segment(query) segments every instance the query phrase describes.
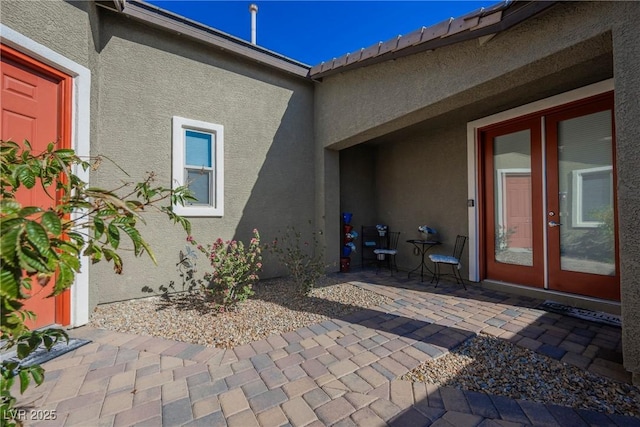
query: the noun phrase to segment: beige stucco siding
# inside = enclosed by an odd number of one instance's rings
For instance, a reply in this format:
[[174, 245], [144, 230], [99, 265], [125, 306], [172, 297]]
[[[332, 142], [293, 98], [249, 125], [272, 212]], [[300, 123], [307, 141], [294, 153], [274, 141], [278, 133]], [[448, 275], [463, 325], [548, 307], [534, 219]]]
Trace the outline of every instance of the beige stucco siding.
[[92, 29], [88, 17], [88, 13], [95, 13], [95, 5], [91, 2], [34, 1], [30, 0], [23, 1], [3, 0], [0, 4], [0, 17], [2, 23], [31, 39], [84, 66], [88, 67], [90, 54], [93, 49]]
[[[439, 230], [438, 238], [444, 242], [435, 252], [448, 254], [452, 252], [456, 234], [468, 235], [466, 193], [466, 137], [464, 122], [458, 122], [459, 126], [408, 135], [391, 143], [356, 146], [341, 152], [341, 191], [342, 209], [353, 212], [355, 226], [381, 224], [389, 225], [390, 229], [401, 233], [398, 246], [397, 265], [402, 270], [412, 270], [421, 260], [413, 254], [413, 246], [405, 241], [409, 239], [420, 239], [424, 237], [417, 229], [419, 225], [427, 225]], [[359, 264], [361, 255], [352, 256], [352, 263]], [[468, 270], [463, 264], [465, 276]]]
[[[91, 70], [91, 154], [106, 156], [102, 166], [91, 174], [91, 185], [109, 189], [117, 188], [125, 181], [140, 181], [148, 170], [156, 174], [156, 184], [169, 187], [171, 183], [171, 119], [176, 116], [224, 125], [225, 162], [224, 216], [220, 218], [191, 218], [195, 240], [207, 244], [218, 238], [248, 240], [253, 228], [258, 228], [264, 241], [273, 239], [289, 225], [308, 232], [316, 221], [316, 189], [313, 136], [313, 86], [311, 82], [236, 57], [215, 48], [142, 24], [111, 11], [99, 8], [92, 2], [28, 1], [22, 2], [2, 2], [0, 11], [3, 24]], [[158, 259], [158, 267], [147, 258], [135, 259], [127, 254], [128, 244], [124, 243], [124, 275], [114, 275], [111, 265], [101, 263], [90, 267], [89, 308], [96, 304], [148, 295], [143, 289], [158, 291], [160, 287], [174, 283], [177, 291], [183, 288], [181, 278], [176, 269], [179, 252], [185, 248], [185, 233], [177, 226], [171, 225], [164, 215], [152, 211], [145, 214], [146, 224], [140, 227]], [[263, 277], [278, 275], [285, 272], [267, 255]], [[201, 255], [197, 265], [199, 277], [207, 270], [207, 264]], [[131, 175], [126, 177], [121, 168]]]
[[602, 73], [597, 63], [574, 69], [577, 64], [587, 64], [595, 58], [610, 53], [611, 47], [609, 33], [612, 23], [625, 19], [623, 11], [614, 4], [582, 3], [558, 4], [541, 16], [534, 18], [498, 35], [483, 46], [475, 40], [374, 65], [327, 77], [317, 85], [316, 114], [316, 137], [323, 146], [341, 149], [423, 121], [488, 97], [495, 97], [531, 83], [536, 83], [539, 98], [550, 95], [544, 92], [568, 77], [554, 77], [555, 81], [539, 81], [552, 75], [561, 76], [563, 72], [568, 73], [574, 81], [587, 71], [593, 76]]
[[634, 383], [640, 384], [640, 245], [638, 237], [640, 233], [640, 125], [638, 119], [640, 115], [640, 44], [638, 40], [637, 23], [640, 19], [640, 4], [633, 2], [620, 5], [626, 19], [618, 24], [613, 33], [614, 39], [614, 63], [616, 87], [615, 101], [616, 125], [616, 146], [618, 189], [618, 208], [620, 259], [620, 267], [622, 279], [621, 292], [622, 306], [624, 367], [634, 373]]
[[[473, 41], [329, 76], [317, 84], [316, 101], [316, 137], [319, 144], [330, 149], [342, 150], [342, 170], [346, 169], [355, 148], [344, 150], [362, 143], [375, 153], [377, 160], [373, 169], [357, 162], [351, 162], [363, 169], [362, 173], [375, 175], [375, 214], [381, 221], [391, 223], [394, 228], [409, 232], [422, 221], [445, 231], [449, 243], [458, 231], [464, 233], [468, 224], [466, 202], [467, 177], [464, 129], [467, 122], [609, 78], [614, 77], [616, 126], [621, 290], [621, 307], [624, 329], [624, 366], [635, 374], [635, 381], [639, 383], [640, 367], [640, 246], [634, 237], [639, 234], [640, 186], [638, 141], [640, 137], [638, 93], [640, 70], [638, 37], [635, 28], [640, 17], [640, 5], [636, 2], [573, 2], [556, 5], [546, 13], [498, 35], [483, 46]], [[368, 184], [359, 188], [341, 183], [342, 200], [347, 200], [361, 191], [370, 192]], [[397, 263], [404, 268], [412, 257], [401, 243]]]
[[[95, 154], [105, 154], [137, 180], [141, 179], [146, 171], [155, 171], [159, 184], [169, 186], [171, 182], [171, 125], [172, 115], [223, 125], [225, 160], [224, 215], [220, 218], [191, 218], [195, 240], [209, 244], [217, 238], [248, 241], [253, 228], [258, 228], [264, 239], [272, 239], [289, 224], [300, 228], [315, 220], [314, 209], [312, 86], [308, 82], [265, 70], [254, 64], [237, 60], [215, 50], [134, 22], [122, 20], [120, 16], [110, 13], [104, 17], [101, 37], [103, 46], [100, 56], [100, 125], [92, 149]], [[182, 282], [176, 270], [179, 251], [185, 248], [185, 235], [179, 227], [173, 226], [160, 214], [151, 214], [144, 232], [156, 254], [159, 264], [157, 268], [147, 259], [135, 260], [127, 257], [125, 275], [115, 278], [106, 265], [95, 266], [92, 272], [92, 291], [99, 294], [99, 303], [143, 295], [143, 285], [156, 289], [173, 281], [182, 289]], [[93, 183], [106, 188], [117, 186], [122, 174], [106, 163], [93, 176]], [[272, 263], [266, 262], [265, 276], [281, 273]], [[198, 260], [198, 271], [204, 273], [208, 268], [202, 254]]]

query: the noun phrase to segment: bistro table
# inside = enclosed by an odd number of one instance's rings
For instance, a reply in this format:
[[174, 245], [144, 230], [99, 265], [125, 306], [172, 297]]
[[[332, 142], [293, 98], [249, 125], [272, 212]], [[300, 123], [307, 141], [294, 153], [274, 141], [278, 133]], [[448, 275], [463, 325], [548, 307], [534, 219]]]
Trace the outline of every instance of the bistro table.
[[410, 278], [411, 274], [415, 272], [420, 268], [421, 283], [424, 278], [424, 274], [425, 270], [433, 275], [434, 273], [425, 262], [425, 255], [428, 251], [434, 247], [442, 244], [440, 241], [412, 239], [407, 241], [407, 243], [412, 243], [415, 247], [414, 253], [421, 255], [421, 263], [415, 268], [408, 273], [408, 278]]

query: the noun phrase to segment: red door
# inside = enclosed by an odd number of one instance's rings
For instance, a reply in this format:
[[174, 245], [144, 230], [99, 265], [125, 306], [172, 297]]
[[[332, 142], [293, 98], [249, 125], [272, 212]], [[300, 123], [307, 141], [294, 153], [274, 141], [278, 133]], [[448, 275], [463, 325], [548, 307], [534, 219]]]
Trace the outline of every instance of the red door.
[[534, 141], [540, 141], [541, 133], [539, 122], [534, 119], [523, 119], [485, 129], [481, 133], [482, 139], [484, 178], [485, 231], [483, 235], [484, 245], [485, 271], [486, 277], [490, 279], [542, 288], [544, 284], [543, 227], [543, 217], [541, 209], [537, 208], [542, 199], [542, 170], [541, 165], [542, 153], [541, 146]]
[[[69, 146], [68, 116], [69, 94], [69, 77], [62, 74], [4, 45], [0, 45], [2, 54], [0, 75], [1, 79], [0, 94], [1, 98], [0, 137], [4, 140], [12, 140], [21, 144], [26, 138], [32, 146], [35, 154], [46, 149], [47, 143], [56, 142], [60, 148]], [[69, 324], [68, 295], [54, 298], [47, 298], [53, 290], [53, 280], [44, 288], [34, 282], [30, 291], [26, 291], [30, 296], [25, 302], [24, 309], [32, 311], [37, 315], [36, 320], [26, 322], [30, 328], [38, 328], [56, 323]], [[17, 194], [18, 200], [25, 206], [38, 206], [45, 209], [55, 205], [55, 200], [37, 185], [31, 190], [21, 189]]]
[[482, 228], [484, 276], [489, 279], [612, 300], [620, 300], [616, 202], [615, 133], [612, 92], [480, 129], [483, 203]]

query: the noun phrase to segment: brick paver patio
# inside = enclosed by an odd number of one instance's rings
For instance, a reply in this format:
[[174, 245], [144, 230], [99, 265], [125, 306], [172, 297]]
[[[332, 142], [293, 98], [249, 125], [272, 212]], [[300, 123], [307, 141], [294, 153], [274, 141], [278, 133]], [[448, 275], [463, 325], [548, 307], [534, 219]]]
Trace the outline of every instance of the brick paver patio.
[[640, 419], [537, 403], [425, 384], [403, 381], [396, 379], [425, 360], [438, 357], [481, 331], [501, 338], [587, 370], [619, 380], [629, 381], [629, 374], [621, 367], [621, 344], [620, 329], [537, 310], [538, 300], [490, 291], [472, 284], [466, 292], [458, 285], [443, 283], [437, 289], [399, 274], [394, 277], [365, 271], [346, 274], [344, 278], [353, 284], [392, 297], [392, 303], [358, 312], [346, 318], [332, 320], [227, 350], [85, 327], [70, 331], [72, 336], [89, 339], [91, 343], [45, 364], [46, 380], [42, 386], [29, 389], [18, 401], [26, 408], [56, 411], [56, 421], [27, 421], [27, 425], [144, 426], [355, 426], [422, 426], [601, 425], [640, 426]]

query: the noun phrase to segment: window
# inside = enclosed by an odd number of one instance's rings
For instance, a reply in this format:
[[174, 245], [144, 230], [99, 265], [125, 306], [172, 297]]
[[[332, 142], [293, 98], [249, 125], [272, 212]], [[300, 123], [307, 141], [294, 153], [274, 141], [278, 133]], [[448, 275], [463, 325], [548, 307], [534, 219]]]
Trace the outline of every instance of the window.
[[184, 206], [174, 206], [175, 213], [185, 216], [223, 216], [223, 206], [224, 173], [223, 164], [224, 157], [223, 144], [223, 126], [174, 116], [173, 121], [173, 133], [172, 146], [173, 158], [172, 179], [174, 188], [185, 185], [193, 192], [197, 200]]
[[613, 179], [611, 166], [604, 166], [585, 169], [573, 170], [573, 182], [574, 202], [572, 219], [574, 227], [587, 227], [594, 228], [602, 225], [602, 218], [603, 210], [609, 209], [613, 204]]

